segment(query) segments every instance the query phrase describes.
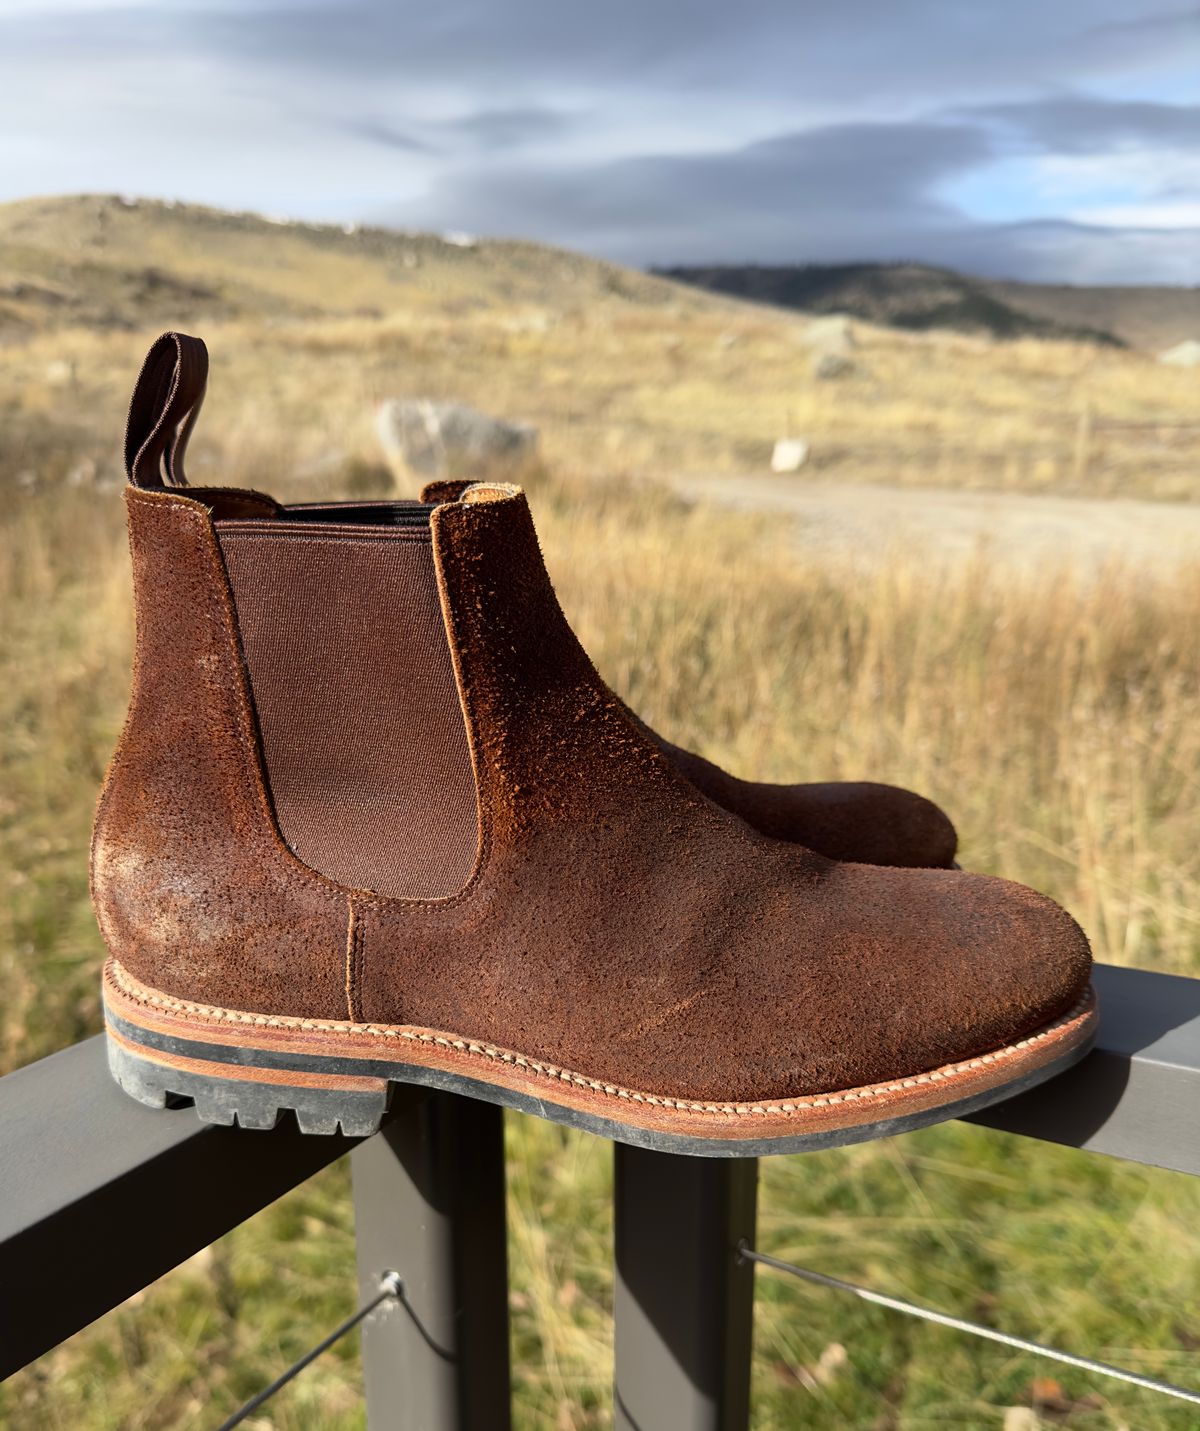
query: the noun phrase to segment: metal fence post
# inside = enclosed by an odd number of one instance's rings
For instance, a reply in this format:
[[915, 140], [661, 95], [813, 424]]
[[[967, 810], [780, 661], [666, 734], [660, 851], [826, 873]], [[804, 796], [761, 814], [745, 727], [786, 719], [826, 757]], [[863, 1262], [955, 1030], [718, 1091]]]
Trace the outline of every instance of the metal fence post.
[[615, 1145], [615, 1425], [619, 1431], [744, 1431], [748, 1424], [753, 1305], [753, 1267], [738, 1258], [738, 1242], [754, 1243], [758, 1162], [751, 1159], [709, 1159], [669, 1155], [619, 1144]]
[[402, 1302], [386, 1304], [363, 1325], [363, 1360], [370, 1431], [506, 1431], [511, 1422], [503, 1125], [500, 1108], [438, 1090], [402, 1089], [382, 1132], [356, 1149], [352, 1158], [359, 1278], [363, 1298], [373, 1295], [385, 1270], [398, 1272], [404, 1288]]

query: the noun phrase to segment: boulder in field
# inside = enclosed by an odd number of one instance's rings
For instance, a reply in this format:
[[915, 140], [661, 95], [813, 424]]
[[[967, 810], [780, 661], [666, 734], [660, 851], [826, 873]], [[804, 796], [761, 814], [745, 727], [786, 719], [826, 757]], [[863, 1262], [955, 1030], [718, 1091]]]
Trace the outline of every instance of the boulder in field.
[[811, 363], [811, 373], [815, 380], [833, 380], [853, 374], [856, 366], [854, 360], [842, 351], [827, 350], [814, 353]]
[[537, 446], [537, 429], [527, 424], [507, 422], [489, 415], [465, 404], [416, 398], [386, 400], [377, 411], [377, 433], [391, 469], [431, 477], [485, 477], [517, 467], [532, 458]]

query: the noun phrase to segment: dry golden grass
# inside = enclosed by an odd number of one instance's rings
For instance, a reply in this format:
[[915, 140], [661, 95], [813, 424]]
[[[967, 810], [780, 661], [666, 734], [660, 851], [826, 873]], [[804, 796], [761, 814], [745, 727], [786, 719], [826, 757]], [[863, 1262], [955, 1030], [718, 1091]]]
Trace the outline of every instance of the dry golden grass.
[[[766, 522], [686, 508], [656, 488], [540, 477], [531, 491], [550, 564], [569, 613], [608, 677], [656, 726], [748, 774], [785, 778], [873, 775], [914, 783], [954, 810], [970, 864], [1030, 881], [1061, 899], [1082, 918], [1103, 958], [1189, 972], [1200, 968], [1195, 830], [1200, 575], [1160, 586], [1117, 572], [1101, 585], [1057, 577], [1013, 587], [985, 569], [929, 572], [897, 560], [871, 577], [802, 564]], [[953, 1126], [888, 1144], [774, 1163], [766, 1170], [763, 1241], [824, 1267], [970, 1313], [982, 1307], [1000, 1324], [1186, 1380], [1195, 1373], [1200, 1196], [1192, 1182]], [[96, 1028], [99, 945], [87, 907], [84, 868], [91, 800], [121, 716], [128, 656], [126, 560], [113, 492], [30, 493], [10, 506], [1, 542], [8, 624], [0, 667], [0, 716], [7, 731], [3, 862], [12, 888], [0, 970], [0, 1048], [7, 1068]], [[209, 1263], [188, 1266], [0, 1391], [0, 1414], [19, 1426], [169, 1427], [189, 1423], [198, 1406], [228, 1408], [348, 1307], [353, 1288], [344, 1173], [335, 1170], [220, 1244]], [[608, 1425], [609, 1163], [602, 1143], [526, 1120], [510, 1128], [515, 1342], [523, 1426], [554, 1430]], [[761, 1427], [994, 1425], [998, 1407], [1019, 1403], [1039, 1368], [765, 1280], [761, 1283], [756, 1392]], [[277, 1413], [279, 1427], [357, 1426], [354, 1359], [333, 1359]], [[1123, 1392], [1071, 1421], [1075, 1427], [1183, 1427], [1187, 1422], [1144, 1396]], [[844, 1343], [850, 1362], [829, 1384], [804, 1390], [823, 1349]], [[1094, 1388], [1080, 1377], [1068, 1383], [1077, 1399]], [[229, 453], [231, 479], [253, 475]], [[278, 1293], [305, 1276], [304, 1298]]]
[[[272, 471], [327, 476], [352, 459], [376, 460], [370, 410], [381, 397], [409, 394], [466, 399], [486, 410], [537, 423], [549, 466], [597, 475], [766, 471], [775, 438], [802, 434], [813, 448], [805, 474], [819, 480], [1188, 500], [1200, 494], [1200, 427], [1173, 426], [1194, 421], [1195, 374], [1156, 365], [1143, 355], [1077, 345], [1024, 342], [1002, 345], [947, 335], [921, 337], [861, 328], [853, 375], [833, 381], [815, 380], [800, 321], [711, 301], [708, 307], [645, 310], [625, 302], [560, 315], [537, 307], [459, 316], [442, 313], [294, 322], [274, 331], [249, 322], [201, 325], [218, 359], [211, 399], [221, 405], [227, 438], [251, 464]], [[61, 330], [0, 350], [0, 406], [18, 471], [52, 478], [61, 459], [113, 450], [130, 372], [151, 335]], [[60, 424], [56, 447], [48, 450], [44, 423]]]
[[[528, 484], [549, 564], [568, 613], [608, 679], [658, 729], [750, 776], [780, 779], [875, 777], [917, 785], [954, 812], [969, 865], [1035, 883], [1077, 913], [1103, 959], [1200, 972], [1200, 860], [1195, 835], [1200, 746], [1200, 568], [1159, 580], [1138, 569], [1082, 581], [1068, 569], [1019, 576], [978, 563], [932, 569], [902, 553], [872, 569], [799, 559], [793, 537], [770, 521], [686, 506], [648, 478], [652, 473], [759, 466], [785, 422], [846, 455], [839, 476], [1021, 487], [1070, 483], [1073, 403], [1128, 416], [1183, 408], [1192, 381], [1106, 351], [866, 334], [859, 359], [872, 376], [814, 386], [793, 320], [711, 303], [603, 301], [550, 315], [528, 298], [459, 312], [433, 301], [410, 315], [298, 317], [275, 329], [242, 320], [206, 327], [217, 362], [208, 413], [195, 445], [194, 479], [265, 487], [287, 497], [388, 491], [369, 426], [372, 399], [397, 391], [452, 395], [543, 425], [546, 466]], [[7, 882], [0, 942], [0, 1072], [97, 1028], [99, 943], [86, 898], [86, 849], [92, 802], [124, 711], [130, 632], [127, 561], [113, 459], [128, 383], [150, 335], [64, 327], [0, 348], [0, 731], [0, 876]], [[818, 1266], [1187, 1383], [1200, 1381], [1200, 1194], [1194, 1181], [953, 1125], [887, 1143], [773, 1162], [764, 1170], [763, 1243]], [[345, 1169], [333, 1169], [0, 1389], [0, 1423], [17, 1427], [169, 1428], [220, 1417], [350, 1308], [353, 1284]], [[758, 1293], [757, 1427], [994, 1428], [1044, 1367], [765, 1277]], [[509, 1120], [518, 1426], [557, 1431], [608, 1425], [609, 1167], [605, 1145], [529, 1119]], [[352, 1347], [314, 1367], [271, 1415], [279, 1428], [360, 1426]], [[1068, 1424], [1079, 1431], [1187, 1428], [1188, 1416], [1145, 1395], [1072, 1375], [1059, 1378], [1080, 1405]], [[1092, 489], [1194, 493], [1194, 474], [1113, 450], [1087, 479]], [[835, 1341], [849, 1360], [826, 1384], [811, 1374]]]
[[1200, 495], [1194, 373], [1157, 365], [1147, 353], [1028, 339], [1006, 344], [945, 334], [915, 336], [858, 324], [854, 371], [837, 380], [816, 380], [802, 316], [745, 305], [534, 244], [487, 242], [463, 249], [434, 237], [289, 225], [191, 207], [79, 197], [0, 205], [0, 335], [21, 339], [0, 348], [0, 416], [18, 469], [51, 478], [56, 464], [40, 425], [54, 413], [58, 454], [109, 452], [128, 373], [153, 326], [188, 326], [209, 336], [221, 360], [213, 382], [229, 441], [273, 471], [336, 471], [340, 462], [374, 454], [368, 408], [377, 397], [410, 394], [456, 397], [541, 426], [549, 465], [598, 475], [764, 471], [776, 437], [801, 434], [813, 443], [809, 471], [818, 479], [1187, 499]]

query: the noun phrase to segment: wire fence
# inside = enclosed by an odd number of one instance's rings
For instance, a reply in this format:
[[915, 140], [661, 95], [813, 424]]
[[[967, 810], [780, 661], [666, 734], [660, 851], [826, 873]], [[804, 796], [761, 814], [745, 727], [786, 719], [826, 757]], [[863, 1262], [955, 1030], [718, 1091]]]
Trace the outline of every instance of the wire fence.
[[[1029, 1354], [1098, 1375], [1200, 1407], [1200, 1392], [1011, 1334], [902, 1299], [766, 1254], [741, 1242], [736, 1251], [740, 1259], [815, 1285], [847, 1293], [875, 1306]], [[221, 1424], [217, 1431], [230, 1431], [242, 1423], [330, 1347], [350, 1333], [383, 1303], [404, 1301], [403, 1283], [398, 1273], [390, 1271], [382, 1276], [378, 1293]]]
[[877, 1306], [1050, 1360], [1161, 1394], [1200, 1407], [1200, 1394], [1170, 1383], [1003, 1332], [971, 1321], [943, 1313], [822, 1273], [796, 1265], [753, 1249], [743, 1243], [738, 1250], [740, 1258], [814, 1284], [848, 1293]]
[[378, 1294], [367, 1302], [301, 1357], [294, 1362], [278, 1377], [241, 1407], [236, 1413], [221, 1424], [217, 1431], [229, 1431], [242, 1423], [325, 1351], [352, 1331], [383, 1303], [390, 1301], [400, 1302], [403, 1297], [403, 1284], [397, 1272], [389, 1271], [382, 1276]]

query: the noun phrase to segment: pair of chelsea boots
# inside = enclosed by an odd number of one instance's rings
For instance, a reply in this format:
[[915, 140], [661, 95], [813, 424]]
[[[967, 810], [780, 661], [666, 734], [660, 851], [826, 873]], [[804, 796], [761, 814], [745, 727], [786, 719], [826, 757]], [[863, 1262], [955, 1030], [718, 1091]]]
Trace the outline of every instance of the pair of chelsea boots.
[[130, 711], [97, 809], [92, 856], [93, 903], [109, 952], [102, 982], [111, 1070], [128, 1093], [151, 1106], [190, 1097], [203, 1119], [266, 1128], [291, 1109], [304, 1131], [367, 1134], [378, 1127], [395, 1082], [452, 1089], [632, 1142], [674, 1152], [747, 1156], [852, 1142], [966, 1113], [1044, 1080], [1085, 1053], [1097, 1021], [1086, 938], [1053, 901], [1015, 884], [954, 869], [954, 828], [931, 802], [884, 785], [768, 786], [743, 782], [656, 737], [604, 684], [570, 629], [546, 574], [525, 495], [507, 484], [433, 483], [416, 502], [281, 504], [256, 491], [187, 486], [182, 456], [204, 392], [208, 354], [199, 339], [168, 333], [152, 347], [134, 393], [125, 445], [137, 632]]

